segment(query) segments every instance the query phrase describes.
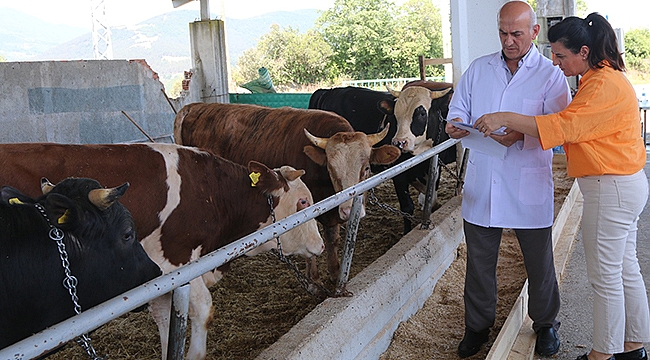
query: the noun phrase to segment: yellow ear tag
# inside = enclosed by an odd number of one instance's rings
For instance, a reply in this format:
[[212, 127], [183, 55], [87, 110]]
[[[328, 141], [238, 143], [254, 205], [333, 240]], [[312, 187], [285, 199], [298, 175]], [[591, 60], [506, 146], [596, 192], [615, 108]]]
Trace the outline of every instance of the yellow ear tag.
[[252, 182], [251, 186], [254, 187], [256, 186], [259, 181], [261, 174], [257, 172], [253, 172], [249, 174], [250, 180], [251, 178]]
[[10, 199], [9, 200], [9, 204], [12, 205], [20, 205], [24, 203], [17, 198], [12, 198]]
[[67, 222], [68, 212], [68, 210], [66, 210], [64, 214], [60, 217], [58, 218], [57, 223], [59, 224], [63, 224]]

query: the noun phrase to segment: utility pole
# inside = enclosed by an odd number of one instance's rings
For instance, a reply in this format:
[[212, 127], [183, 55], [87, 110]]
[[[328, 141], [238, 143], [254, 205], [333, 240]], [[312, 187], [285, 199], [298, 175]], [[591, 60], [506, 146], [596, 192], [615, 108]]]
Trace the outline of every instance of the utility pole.
[[94, 59], [106, 60], [113, 59], [112, 43], [111, 38], [111, 34], [105, 12], [105, 4], [104, 0], [91, 0], [92, 34]]

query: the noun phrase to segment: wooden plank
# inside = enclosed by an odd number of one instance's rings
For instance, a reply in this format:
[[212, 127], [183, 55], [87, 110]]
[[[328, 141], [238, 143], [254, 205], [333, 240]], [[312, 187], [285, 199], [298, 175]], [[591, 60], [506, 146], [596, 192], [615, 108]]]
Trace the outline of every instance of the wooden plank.
[[452, 59], [450, 58], [428, 58], [430, 59], [425, 59], [424, 58], [423, 63], [425, 66], [430, 65], [441, 65], [445, 64], [452, 63]]

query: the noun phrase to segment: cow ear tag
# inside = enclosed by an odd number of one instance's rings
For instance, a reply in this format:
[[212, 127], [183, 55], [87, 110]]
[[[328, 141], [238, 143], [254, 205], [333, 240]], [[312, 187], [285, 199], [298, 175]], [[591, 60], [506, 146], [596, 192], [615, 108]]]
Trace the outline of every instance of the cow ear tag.
[[257, 172], [251, 172], [249, 175], [250, 178], [252, 182], [251, 185], [253, 187], [255, 187], [259, 181], [261, 174]]
[[10, 198], [8, 202], [9, 202], [10, 205], [20, 205], [25, 204], [17, 198]]
[[69, 210], [66, 210], [63, 215], [58, 218], [57, 221], [57, 222], [59, 225], [64, 224], [67, 222], [69, 213]]

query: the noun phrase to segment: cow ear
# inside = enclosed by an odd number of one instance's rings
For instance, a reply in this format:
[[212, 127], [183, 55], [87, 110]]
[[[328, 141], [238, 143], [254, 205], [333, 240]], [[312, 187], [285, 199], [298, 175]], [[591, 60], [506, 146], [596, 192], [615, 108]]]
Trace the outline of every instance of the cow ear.
[[321, 149], [314, 146], [306, 145], [303, 150], [306, 155], [313, 161], [317, 164], [321, 166], [325, 166], [327, 163], [327, 158], [324, 150]]
[[278, 173], [265, 165], [259, 162], [255, 161], [250, 161], [248, 164], [249, 173], [249, 177], [251, 181], [251, 187], [258, 187], [261, 191], [265, 193], [269, 193], [275, 190], [283, 187], [284, 185], [280, 179]]
[[288, 166], [283, 166], [279, 169], [277, 169], [284, 178], [288, 181], [293, 181], [297, 179], [305, 174], [305, 171], [301, 169], [297, 170], [292, 167]]
[[393, 145], [384, 145], [377, 148], [372, 148], [372, 151], [370, 159], [370, 164], [387, 165], [392, 163], [398, 159], [401, 154], [401, 150]]
[[395, 101], [381, 100], [377, 105], [379, 111], [386, 115], [393, 115], [394, 113], [394, 109]]
[[78, 220], [78, 212], [75, 203], [69, 198], [61, 194], [53, 193], [55, 194], [50, 194], [45, 197], [45, 208], [48, 216], [53, 225], [63, 230], [68, 230], [76, 227]]
[[34, 203], [34, 200], [27, 196], [23, 194], [18, 190], [10, 186], [3, 186], [0, 190], [0, 198], [3, 204], [10, 205], [17, 205], [27, 203]]

